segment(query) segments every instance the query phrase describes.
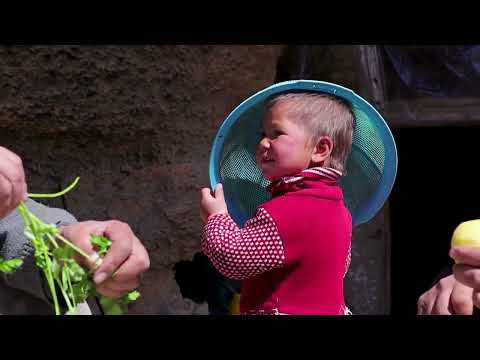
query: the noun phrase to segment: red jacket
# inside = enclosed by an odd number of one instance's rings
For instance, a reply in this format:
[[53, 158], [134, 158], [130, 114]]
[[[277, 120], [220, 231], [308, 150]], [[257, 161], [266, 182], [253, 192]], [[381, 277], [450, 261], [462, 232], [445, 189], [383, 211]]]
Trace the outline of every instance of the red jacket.
[[342, 191], [335, 181], [320, 175], [316, 176], [310, 175], [279, 187], [271, 200], [259, 206], [255, 217], [248, 221], [242, 229], [238, 228], [228, 214], [217, 214], [210, 217], [206, 226], [203, 241], [203, 250], [218, 270], [228, 277], [243, 280], [240, 308], [241, 313], [262, 314], [282, 313], [289, 314], [343, 314], [345, 310], [343, 288], [343, 281], [349, 262], [352, 226], [350, 213], [344, 204]]

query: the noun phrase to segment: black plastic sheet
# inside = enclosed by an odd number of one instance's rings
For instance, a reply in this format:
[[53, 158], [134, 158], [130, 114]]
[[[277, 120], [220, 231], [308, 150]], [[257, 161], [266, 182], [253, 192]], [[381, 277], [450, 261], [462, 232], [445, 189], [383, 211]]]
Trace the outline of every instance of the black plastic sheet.
[[454, 97], [480, 97], [480, 45], [463, 45], [461, 46], [383, 46], [386, 55], [398, 77], [408, 90], [415, 96]]

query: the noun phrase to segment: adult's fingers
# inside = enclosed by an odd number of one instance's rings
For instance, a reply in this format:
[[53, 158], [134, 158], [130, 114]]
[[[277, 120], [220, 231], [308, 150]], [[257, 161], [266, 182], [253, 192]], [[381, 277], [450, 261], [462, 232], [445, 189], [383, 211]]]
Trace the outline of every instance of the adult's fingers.
[[473, 266], [480, 266], [480, 246], [462, 246], [456, 247], [451, 248], [449, 255], [454, 259], [457, 264], [465, 264]]
[[100, 284], [114, 273], [121, 265], [131, 255], [134, 235], [128, 224], [115, 220], [107, 221], [107, 225], [104, 231], [104, 236], [108, 237], [111, 241], [111, 246], [103, 259], [102, 263], [96, 271], [94, 277], [95, 284]]
[[458, 282], [456, 282], [452, 291], [450, 298], [450, 303], [452, 307], [454, 314], [459, 315], [471, 315], [473, 312], [473, 306], [472, 297], [473, 289], [462, 284]]

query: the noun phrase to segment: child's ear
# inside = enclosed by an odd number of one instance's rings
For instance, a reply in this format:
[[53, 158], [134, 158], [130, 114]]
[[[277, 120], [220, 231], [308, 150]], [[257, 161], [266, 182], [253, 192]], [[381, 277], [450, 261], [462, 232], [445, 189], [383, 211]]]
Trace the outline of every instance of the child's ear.
[[333, 149], [333, 142], [330, 137], [326, 136], [322, 136], [318, 141], [315, 147], [311, 156], [311, 161], [316, 164], [323, 165], [323, 164], [327, 158], [328, 159]]

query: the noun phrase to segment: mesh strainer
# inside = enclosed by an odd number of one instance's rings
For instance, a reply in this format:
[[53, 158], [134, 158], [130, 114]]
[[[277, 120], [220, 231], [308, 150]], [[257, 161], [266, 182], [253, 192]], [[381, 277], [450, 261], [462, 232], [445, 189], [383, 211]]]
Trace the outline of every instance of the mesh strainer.
[[238, 225], [242, 226], [255, 212], [256, 207], [270, 198], [270, 194], [266, 189], [269, 183], [263, 176], [255, 161], [255, 150], [260, 138], [260, 132], [266, 103], [272, 95], [296, 91], [309, 91], [327, 93], [342, 98], [351, 104], [355, 117], [355, 124], [352, 149], [346, 164], [346, 174], [340, 181], [344, 194], [345, 202], [351, 213], [354, 226], [369, 221], [382, 207], [389, 195], [394, 183], [397, 169], [397, 154], [394, 139], [388, 127], [380, 114], [365, 100], [347, 88], [331, 83], [309, 80], [296, 80], [275, 84], [255, 94], [244, 101], [225, 119], [214, 140], [210, 156], [209, 173], [212, 190], [219, 182], [223, 184], [225, 197], [229, 212]]

